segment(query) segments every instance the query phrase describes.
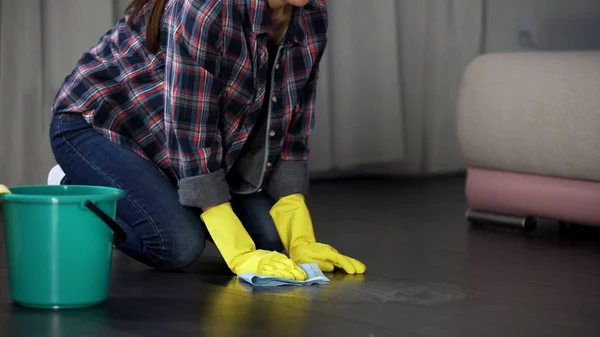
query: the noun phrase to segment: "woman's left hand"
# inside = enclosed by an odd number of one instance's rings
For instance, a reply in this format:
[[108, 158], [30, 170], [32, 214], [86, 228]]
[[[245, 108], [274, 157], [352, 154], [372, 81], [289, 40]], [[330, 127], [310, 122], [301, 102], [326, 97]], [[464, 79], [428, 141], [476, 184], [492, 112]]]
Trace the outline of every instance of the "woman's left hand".
[[337, 268], [343, 269], [349, 274], [364, 274], [366, 271], [366, 266], [357, 260], [341, 254], [335, 249], [329, 245], [317, 242], [314, 234], [312, 221], [303, 195], [299, 194], [293, 194], [280, 199], [273, 207], [270, 212], [278, 232], [282, 240], [283, 245], [290, 255], [290, 257], [296, 264], [313, 263], [317, 263], [323, 272], [330, 272]]
[[316, 263], [323, 272], [332, 272], [336, 268], [342, 269], [349, 274], [364, 274], [366, 271], [366, 266], [361, 262], [353, 258], [343, 255], [331, 246], [323, 243], [314, 242], [312, 243], [303, 243], [291, 249], [290, 256], [291, 259], [298, 264], [311, 263]]

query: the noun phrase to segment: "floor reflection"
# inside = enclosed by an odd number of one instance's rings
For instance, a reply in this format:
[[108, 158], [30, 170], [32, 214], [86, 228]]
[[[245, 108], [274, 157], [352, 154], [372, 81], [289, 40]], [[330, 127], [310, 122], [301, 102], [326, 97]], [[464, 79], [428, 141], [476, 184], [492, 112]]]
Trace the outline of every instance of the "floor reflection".
[[108, 323], [108, 309], [106, 305], [88, 309], [56, 310], [28, 309], [14, 305], [9, 308], [8, 316], [3, 328], [6, 336], [13, 337], [36, 337], [40, 336], [49, 337], [76, 336], [99, 336], [105, 333], [109, 336]]

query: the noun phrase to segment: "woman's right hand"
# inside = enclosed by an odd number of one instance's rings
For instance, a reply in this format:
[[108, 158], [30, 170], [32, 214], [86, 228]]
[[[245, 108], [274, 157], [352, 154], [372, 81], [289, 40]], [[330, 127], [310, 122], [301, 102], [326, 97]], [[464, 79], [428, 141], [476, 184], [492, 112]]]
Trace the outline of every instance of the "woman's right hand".
[[201, 217], [207, 228], [214, 242], [230, 269], [236, 274], [250, 273], [268, 276], [287, 278], [302, 281], [307, 279], [306, 273], [294, 262], [286, 256], [280, 253], [261, 250], [257, 250], [255, 244], [237, 216], [231, 207], [230, 203], [225, 203], [206, 210], [202, 213]]
[[306, 273], [285, 255], [277, 252], [262, 250], [256, 250], [245, 253], [241, 253], [236, 260], [235, 264], [231, 268], [234, 273], [240, 275], [240, 274], [249, 273], [275, 277], [287, 278], [299, 281], [303, 281], [307, 279]]

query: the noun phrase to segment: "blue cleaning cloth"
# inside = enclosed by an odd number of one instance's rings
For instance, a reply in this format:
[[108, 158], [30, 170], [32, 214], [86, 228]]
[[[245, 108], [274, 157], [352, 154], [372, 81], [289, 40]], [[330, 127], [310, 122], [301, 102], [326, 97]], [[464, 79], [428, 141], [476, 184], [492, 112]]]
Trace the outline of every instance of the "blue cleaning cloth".
[[292, 286], [310, 285], [319, 284], [328, 284], [330, 281], [321, 271], [317, 264], [313, 263], [311, 264], [300, 264], [299, 267], [303, 269], [309, 277], [304, 281], [298, 281], [284, 278], [267, 276], [249, 273], [239, 275], [238, 277], [242, 280], [256, 287]]

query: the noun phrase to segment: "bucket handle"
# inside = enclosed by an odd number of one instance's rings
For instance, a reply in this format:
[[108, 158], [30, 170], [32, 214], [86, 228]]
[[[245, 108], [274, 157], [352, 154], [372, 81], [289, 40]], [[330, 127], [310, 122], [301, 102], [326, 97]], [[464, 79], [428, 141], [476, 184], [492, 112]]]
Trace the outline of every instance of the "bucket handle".
[[120, 226], [110, 217], [92, 202], [89, 200], [87, 200], [84, 205], [97, 216], [113, 231], [114, 235], [114, 244], [117, 245], [125, 242], [126, 238], [126, 234]]

